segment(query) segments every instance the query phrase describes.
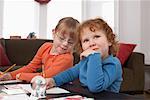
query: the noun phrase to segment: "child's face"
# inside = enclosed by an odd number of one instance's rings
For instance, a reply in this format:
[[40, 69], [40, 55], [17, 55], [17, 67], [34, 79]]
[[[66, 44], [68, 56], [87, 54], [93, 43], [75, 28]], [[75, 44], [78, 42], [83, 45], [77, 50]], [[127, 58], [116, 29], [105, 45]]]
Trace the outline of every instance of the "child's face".
[[108, 42], [106, 35], [105, 36], [104, 31], [97, 31], [93, 32], [88, 29], [90, 28], [85, 28], [83, 31], [82, 35], [81, 36], [81, 42], [83, 51], [87, 50], [88, 49], [96, 50], [96, 51], [100, 52], [102, 56], [107, 56], [109, 51], [109, 46], [111, 46], [111, 44], [112, 43]]
[[70, 36], [69, 34], [62, 34], [57, 32], [52, 35], [54, 35], [54, 39], [53, 44], [55, 53], [60, 54], [66, 53], [67, 52], [71, 52], [74, 46], [74, 42], [75, 42]]

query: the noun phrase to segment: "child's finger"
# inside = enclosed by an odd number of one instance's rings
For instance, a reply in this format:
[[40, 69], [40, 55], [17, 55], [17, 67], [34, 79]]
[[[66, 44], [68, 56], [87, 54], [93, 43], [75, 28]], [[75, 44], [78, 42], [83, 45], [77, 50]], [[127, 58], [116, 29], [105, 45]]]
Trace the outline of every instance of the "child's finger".
[[22, 73], [20, 73], [16, 75], [16, 79], [19, 80], [19, 78], [21, 74]]
[[0, 77], [0, 81], [2, 81], [6, 80], [6, 76], [7, 77], [4, 73], [3, 76], [1, 73]]
[[3, 75], [3, 72], [0, 72], [0, 79]]
[[7, 73], [3, 74], [0, 78], [0, 80], [3, 80], [4, 81], [12, 79], [12, 75], [11, 77], [10, 73]]
[[4, 73], [0, 71], [0, 75], [2, 75]]

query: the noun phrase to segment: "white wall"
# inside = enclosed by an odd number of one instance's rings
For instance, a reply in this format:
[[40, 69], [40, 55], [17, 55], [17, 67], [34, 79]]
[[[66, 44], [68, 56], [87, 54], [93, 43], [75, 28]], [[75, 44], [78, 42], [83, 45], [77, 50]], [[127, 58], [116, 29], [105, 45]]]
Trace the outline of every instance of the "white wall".
[[144, 52], [145, 56], [145, 62], [146, 64], [150, 64], [150, 38], [149, 40], [150, 36], [150, 1], [146, 0], [142, 2], [141, 3], [141, 16], [142, 14], [141, 21], [141, 31], [142, 37], [141, 35], [142, 41], [141, 45], [142, 47], [142, 52]]
[[1, 22], [0, 27], [0, 39], [2, 36], [2, 29], [3, 17], [3, 0], [1, 0], [0, 3], [0, 24]]
[[141, 15], [140, 10], [141, 6], [140, 5], [140, 1], [128, 1], [124, 0], [126, 1], [121, 0], [120, 2], [119, 0], [119, 38], [121, 42], [129, 43], [133, 43], [137, 44], [137, 48], [136, 46], [135, 50], [141, 52]]
[[150, 38], [150, 33], [149, 35], [150, 29], [150, 19], [149, 21], [150, 15], [150, 1], [142, 0], [135, 0], [131, 1], [127, 0], [121, 0], [119, 3], [119, 37], [120, 41], [129, 43], [133, 43], [137, 44], [137, 47], [135, 49], [136, 52], [141, 52], [145, 54], [145, 62], [146, 64], [150, 64], [150, 44], [149, 46], [150, 41], [149, 36]]

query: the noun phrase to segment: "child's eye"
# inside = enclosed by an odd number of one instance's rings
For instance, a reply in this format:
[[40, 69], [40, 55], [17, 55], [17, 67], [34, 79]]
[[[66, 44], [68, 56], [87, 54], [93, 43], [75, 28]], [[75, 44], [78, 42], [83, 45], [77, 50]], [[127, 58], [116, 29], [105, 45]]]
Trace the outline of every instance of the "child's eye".
[[94, 38], [98, 38], [102, 36], [96, 35], [95, 34]]
[[89, 40], [88, 39], [84, 39], [83, 42], [84, 43], [88, 42]]
[[64, 37], [60, 37], [59, 36], [60, 40], [65, 40], [65, 38]]
[[73, 41], [68, 41], [68, 44], [73, 45], [74, 44]]

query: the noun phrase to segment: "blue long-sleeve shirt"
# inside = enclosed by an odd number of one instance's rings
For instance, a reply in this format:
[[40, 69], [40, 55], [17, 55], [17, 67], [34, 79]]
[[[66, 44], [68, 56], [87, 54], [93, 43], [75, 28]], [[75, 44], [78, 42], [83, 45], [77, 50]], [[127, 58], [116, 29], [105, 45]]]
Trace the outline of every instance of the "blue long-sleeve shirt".
[[99, 53], [93, 53], [95, 54], [91, 54], [87, 57], [82, 60], [77, 64], [73, 67], [53, 77], [55, 81], [57, 87], [65, 83], [70, 82], [77, 78], [79, 78], [80, 81], [82, 85], [88, 87], [88, 89], [92, 92], [99, 92], [104, 90], [109, 91], [115, 92], [119, 92], [121, 83], [122, 81], [122, 68], [120, 62], [117, 58], [112, 56], [112, 55], [109, 56], [103, 60], [101, 58], [101, 54]]

